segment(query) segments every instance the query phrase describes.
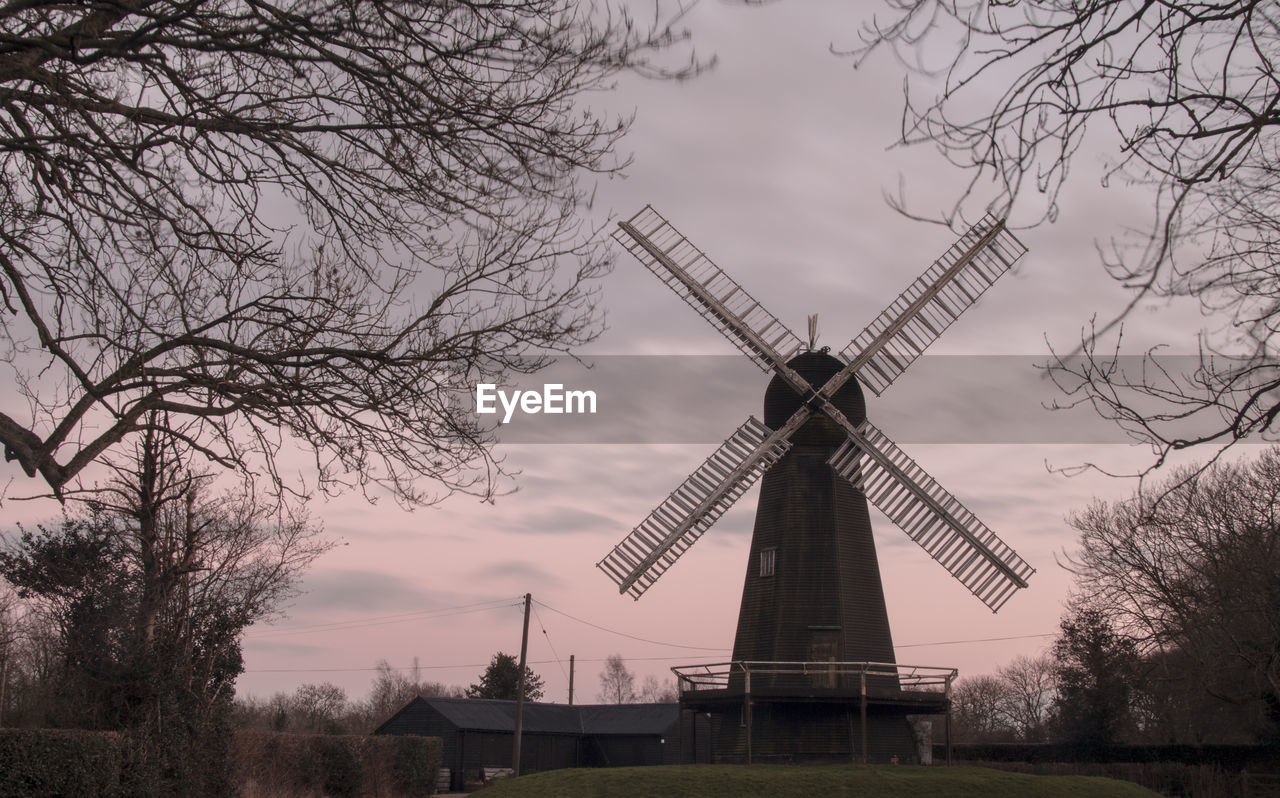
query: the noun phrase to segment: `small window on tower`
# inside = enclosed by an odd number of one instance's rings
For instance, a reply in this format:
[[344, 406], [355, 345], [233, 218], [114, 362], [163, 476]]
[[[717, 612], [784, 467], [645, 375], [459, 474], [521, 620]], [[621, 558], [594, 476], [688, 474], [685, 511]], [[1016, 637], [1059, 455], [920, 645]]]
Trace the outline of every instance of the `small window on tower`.
[[776, 548], [769, 548], [760, 551], [760, 577], [771, 577], [775, 574], [776, 552]]

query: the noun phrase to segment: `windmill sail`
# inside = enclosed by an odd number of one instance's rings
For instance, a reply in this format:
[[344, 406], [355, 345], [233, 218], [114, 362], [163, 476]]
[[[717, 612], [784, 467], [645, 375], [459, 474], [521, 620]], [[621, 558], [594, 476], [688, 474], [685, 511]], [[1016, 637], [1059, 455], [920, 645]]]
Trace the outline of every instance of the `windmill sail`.
[[1026, 247], [1006, 229], [1003, 221], [987, 215], [962, 236], [841, 352], [861, 383], [879, 395], [952, 323], [1025, 253]]
[[[620, 223], [614, 238], [766, 371], [773, 371], [805, 401], [776, 431], [752, 417], [597, 565], [625, 592], [637, 599], [766, 471], [790, 449], [789, 438], [817, 411], [844, 429], [849, 438], [827, 461], [992, 610], [998, 610], [1035, 570], [871, 424], [852, 421], [832, 401], [844, 384], [853, 378], [880, 394], [1027, 250], [998, 220], [988, 215], [966, 233], [843, 351], [847, 362], [817, 389], [791, 367], [792, 359], [805, 350], [805, 344], [648, 205], [628, 221]], [[816, 337], [811, 319], [810, 340]]]
[[874, 426], [865, 421], [828, 461], [835, 470], [862, 490], [868, 499], [994, 612], [998, 610], [1018, 588], [1025, 588], [1034, 569]]
[[646, 206], [628, 221], [620, 223], [613, 237], [682, 298], [705, 317], [765, 371], [771, 371], [805, 349], [803, 342], [650, 206]]
[[605, 557], [596, 565], [619, 585], [619, 592], [628, 592], [636, 600], [771, 466], [791, 447], [786, 439], [791, 429], [774, 431], [752, 416]]

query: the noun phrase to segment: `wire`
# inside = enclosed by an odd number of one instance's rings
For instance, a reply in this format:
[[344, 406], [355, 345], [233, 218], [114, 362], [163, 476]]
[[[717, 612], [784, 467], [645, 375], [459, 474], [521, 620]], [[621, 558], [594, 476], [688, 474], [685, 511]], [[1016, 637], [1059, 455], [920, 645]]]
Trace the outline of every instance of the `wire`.
[[[380, 670], [380, 667], [253, 667], [243, 671], [247, 674], [341, 674]], [[465, 667], [489, 667], [488, 661], [470, 665], [416, 665], [422, 670], [456, 670]], [[677, 660], [687, 660], [687, 657], [627, 657], [627, 662], [659, 662]], [[575, 657], [576, 662], [608, 662], [610, 657]], [[524, 665], [549, 665], [559, 660], [529, 660]], [[393, 666], [391, 670], [412, 670], [413, 665]], [[696, 657], [700, 660], [712, 660], [713, 657]]]
[[[245, 635], [250, 639], [342, 631], [359, 628], [390, 625], [431, 618], [446, 617], [505, 608], [518, 605], [515, 599], [502, 599], [488, 602], [427, 610], [361, 619], [356, 619], [282, 629], [265, 630]], [[499, 600], [503, 603], [493, 603]]]
[[[517, 597], [493, 599], [467, 604], [442, 607], [431, 610], [419, 610], [372, 617], [364, 620], [375, 621], [396, 618], [428, 612], [433, 612], [457, 609], [463, 609], [488, 605], [500, 604], [504, 606], [512, 602], [522, 601], [523, 597]], [[315, 626], [328, 626], [328, 623], [294, 627], [300, 629], [311, 628]]]
[[552, 652], [561, 671], [567, 682], [568, 680], [568, 675], [559, 656], [551, 642], [549, 635], [537, 611], [537, 607], [533, 607], [533, 613], [536, 618], [548, 645]]
[[977, 639], [944, 641], [925, 643], [904, 644], [895, 646], [895, 648], [912, 648], [973, 643], [992, 642], [1047, 637], [1053, 637], [1057, 633], [1042, 633], [1038, 634], [1033, 634]]
[[[442, 617], [523, 605], [523, 596], [513, 599], [500, 599], [434, 610], [375, 617], [364, 621], [340, 622], [280, 631], [279, 634], [337, 631], [345, 629], [389, 624], [430, 617]], [[670, 647], [721, 653], [730, 652], [727, 648], [701, 647], [653, 640], [614, 630], [569, 614], [534, 598], [531, 604], [536, 604], [572, 620], [605, 632], [641, 642]], [[905, 644], [897, 645], [896, 649], [993, 642], [1050, 637], [1058, 633], [1038, 633], [1021, 635]], [[379, 667], [351, 667], [347, 668], [281, 668], [245, 669], [245, 673], [313, 673], [368, 672], [377, 671]], [[526, 665], [543, 665], [555, 662], [566, 677], [563, 661], [556, 650], [536, 608], [532, 609], [554, 658], [550, 660], [528, 661]], [[442, 670], [487, 667], [489, 663], [405, 666], [391, 668], [401, 672], [416, 667], [425, 670]], [[628, 657], [627, 662], [669, 661], [689, 658], [714, 659], [711, 655], [687, 655], [689, 656]], [[609, 657], [585, 658], [577, 657], [576, 662], [607, 662]]]
[[295, 635], [300, 634], [319, 634], [356, 629], [399, 624], [414, 621], [468, 614], [506, 608], [513, 605], [500, 605], [493, 607], [440, 612], [426, 612], [410, 617], [378, 622], [357, 621], [345, 622], [336, 622], [328, 626], [305, 629], [285, 629], [260, 635], [253, 635], [256, 639]]
[[727, 648], [695, 646], [659, 641], [640, 637], [608, 628], [574, 616], [559, 610], [538, 600], [532, 600], [551, 611], [583, 624], [605, 632], [626, 638], [642, 642], [670, 647], [695, 650], [724, 652], [731, 650]]

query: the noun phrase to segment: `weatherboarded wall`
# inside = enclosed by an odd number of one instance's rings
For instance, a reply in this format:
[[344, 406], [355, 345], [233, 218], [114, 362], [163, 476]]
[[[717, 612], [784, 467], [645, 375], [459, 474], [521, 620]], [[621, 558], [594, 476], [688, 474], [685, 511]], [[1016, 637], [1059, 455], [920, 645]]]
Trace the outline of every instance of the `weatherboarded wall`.
[[[579, 706], [526, 703], [522, 720], [521, 773], [572, 767], [657, 765], [693, 761], [699, 745], [705, 753], [711, 733], [704, 717], [702, 724], [707, 741], [685, 740], [677, 704], [590, 705]], [[374, 734], [435, 736], [443, 741], [442, 766], [449, 769], [452, 789], [462, 789], [465, 782], [479, 780], [486, 769], [511, 768], [514, 736], [514, 701], [417, 697], [379, 727]], [[689, 718], [686, 724], [691, 734], [697, 718]]]

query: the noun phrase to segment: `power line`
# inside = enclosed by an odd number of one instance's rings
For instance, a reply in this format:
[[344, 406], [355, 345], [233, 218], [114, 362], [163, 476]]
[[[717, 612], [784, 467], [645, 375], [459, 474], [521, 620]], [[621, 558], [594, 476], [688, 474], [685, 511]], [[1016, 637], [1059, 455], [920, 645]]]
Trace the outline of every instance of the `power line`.
[[642, 642], [670, 647], [696, 650], [721, 652], [731, 650], [725, 648], [696, 646], [658, 641], [640, 637], [608, 628], [566, 613], [535, 599], [534, 602], [541, 605], [551, 611], [593, 628], [626, 638]]
[[[910, 648], [973, 643], [995, 642], [1046, 637], [1053, 637], [1057, 633], [1042, 633], [1013, 636], [906, 644], [895, 646], [895, 648]], [[286, 668], [246, 669], [244, 673], [298, 673], [321, 672], [372, 672], [380, 669], [376, 667], [352, 667], [350, 668]], [[417, 667], [424, 670], [439, 670], [487, 667], [489, 663], [477, 663], [475, 664], [399, 666], [390, 669], [400, 671]], [[697, 659], [715, 659], [709, 655], [688, 655], [690, 656], [626, 657], [627, 662], [668, 661], [692, 658]], [[553, 647], [552, 652], [556, 659], [529, 661], [527, 665], [562, 664]], [[577, 657], [575, 661], [584, 663], [608, 661], [609, 656], [603, 657]], [[708, 649], [704, 650], [722, 652], [729, 649]], [[656, 642], [637, 638], [633, 638], [645, 642]]]
[[925, 643], [918, 643], [898, 645], [894, 648], [910, 648], [975, 643], [1006, 641], [1013, 640], [1047, 637], [1053, 637], [1057, 633], [1042, 633], [1038, 634], [1032, 634], [1012, 636], [988, 638], [944, 641]]
[[515, 606], [519, 603], [516, 599], [500, 599], [472, 604], [380, 616], [281, 629], [262, 630], [258, 632], [247, 634], [246, 638], [255, 639], [303, 634], [313, 634], [396, 624], [420, 620], [481, 612]]
[[[278, 668], [246, 669], [244, 673], [291, 673], [368, 672], [379, 671], [380, 667], [347, 667], [343, 668]], [[490, 663], [443, 665], [416, 665], [420, 670], [441, 670], [471, 668], [486, 668]], [[667, 656], [665, 657], [651, 657], [625, 658], [629, 662], [688, 660], [686, 656]], [[588, 658], [576, 658], [576, 662], [607, 662], [609, 656]], [[533, 660], [526, 662], [526, 665], [539, 665], [555, 663], [559, 660]], [[400, 671], [409, 670], [416, 666], [393, 666], [391, 670]], [[698, 659], [713, 659], [708, 656], [698, 657]]]
[[[277, 634], [312, 633], [397, 623], [433, 617], [440, 617], [521, 606], [523, 597], [498, 599], [466, 605], [382, 616], [357, 621], [322, 624], [281, 631]], [[720, 653], [730, 652], [727, 648], [704, 647], [653, 640], [622, 632], [579, 618], [534, 598], [533, 603], [581, 624], [615, 635], [640, 642], [669, 647]], [[894, 647], [901, 649], [1053, 637], [1055, 632], [1007, 636], [902, 644]], [[379, 667], [349, 667], [345, 668], [277, 668], [247, 669], [245, 673], [313, 673], [374, 672]], [[557, 664], [564, 674], [563, 662], [551, 641], [544, 624], [534, 607], [534, 613], [554, 658], [549, 660], [529, 661], [529, 665]], [[447, 665], [419, 665], [391, 668], [401, 672], [416, 667], [425, 670], [442, 670], [487, 667], [489, 663]], [[682, 659], [714, 659], [709, 655], [686, 655], [688, 656], [627, 657], [627, 662], [670, 661]], [[608, 657], [587, 658], [577, 657], [578, 662], [606, 662]]]
[[534, 615], [537, 620], [543, 634], [546, 639], [547, 644], [556, 660], [555, 660], [567, 682], [568, 680], [568, 675], [564, 668], [563, 664], [551, 641], [548, 633], [535, 606], [533, 610]]

